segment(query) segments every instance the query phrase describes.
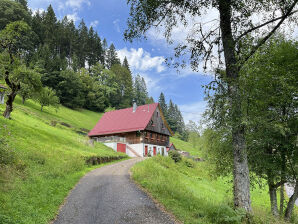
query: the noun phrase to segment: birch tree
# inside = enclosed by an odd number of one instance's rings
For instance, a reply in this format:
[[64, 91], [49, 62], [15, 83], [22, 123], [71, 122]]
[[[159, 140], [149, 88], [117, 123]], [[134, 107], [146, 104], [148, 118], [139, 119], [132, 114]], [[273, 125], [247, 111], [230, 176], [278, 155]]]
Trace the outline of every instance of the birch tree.
[[[247, 152], [245, 138], [245, 125], [242, 119], [243, 109], [241, 102], [239, 83], [239, 75], [243, 66], [268, 39], [286, 22], [294, 21], [297, 10], [297, 4], [298, 0], [287, 0], [283, 1], [271, 0], [264, 1], [258, 0], [213, 0], [209, 1], [203, 0], [127, 0], [130, 5], [130, 16], [127, 22], [128, 27], [124, 34], [124, 38], [131, 41], [136, 38], [147, 37], [148, 31], [154, 27], [164, 27], [163, 35], [169, 43], [175, 43], [171, 35], [173, 30], [178, 24], [182, 24], [186, 28], [180, 32], [186, 32], [185, 41], [175, 47], [175, 56], [182, 59], [179, 61], [173, 61], [175, 66], [190, 64], [193, 70], [198, 71], [201, 61], [205, 67], [218, 59], [218, 65], [225, 69], [224, 78], [226, 79], [228, 90], [228, 102], [229, 106], [228, 115], [231, 119], [231, 130], [234, 161], [233, 159], [234, 167], [233, 171], [234, 181], [234, 204], [236, 208], [242, 208], [251, 213], [250, 186], [249, 171], [247, 157]], [[191, 29], [187, 30], [189, 23], [189, 19], [194, 21], [213, 11], [218, 14], [218, 17], [211, 21], [207, 21], [194, 23]], [[214, 23], [208, 30], [204, 29], [205, 24]], [[222, 55], [225, 60], [220, 60]]]

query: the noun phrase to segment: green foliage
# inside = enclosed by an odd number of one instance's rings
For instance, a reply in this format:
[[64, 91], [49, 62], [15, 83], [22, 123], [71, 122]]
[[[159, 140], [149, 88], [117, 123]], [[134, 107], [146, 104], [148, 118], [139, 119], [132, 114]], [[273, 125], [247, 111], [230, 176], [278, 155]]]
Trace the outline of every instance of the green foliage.
[[43, 107], [48, 106], [52, 106], [57, 109], [59, 106], [59, 99], [56, 95], [55, 91], [50, 88], [46, 87], [45, 87], [38, 93], [37, 97], [37, 101], [40, 103], [41, 107], [41, 111], [43, 111]]
[[1, 0], [0, 3], [0, 30], [4, 29], [6, 25], [12, 22], [19, 21], [23, 20], [29, 24], [31, 19], [30, 16], [29, 12], [20, 4], [14, 1], [10, 0]]
[[175, 163], [180, 162], [182, 159], [182, 155], [181, 157], [180, 153], [175, 150], [171, 150], [170, 152], [169, 150], [169, 157], [175, 161]]

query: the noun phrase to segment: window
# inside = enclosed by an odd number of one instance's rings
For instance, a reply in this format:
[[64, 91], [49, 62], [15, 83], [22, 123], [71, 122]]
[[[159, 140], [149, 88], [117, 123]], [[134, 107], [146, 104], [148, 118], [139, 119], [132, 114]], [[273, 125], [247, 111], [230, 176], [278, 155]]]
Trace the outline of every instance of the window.
[[140, 131], [137, 131], [136, 133], [136, 137], [140, 137], [141, 134]]
[[150, 136], [150, 138], [153, 139], [153, 133], [151, 131]]
[[158, 113], [157, 111], [157, 118], [159, 114]]
[[153, 125], [153, 120], [151, 120], [150, 123], [150, 125]]

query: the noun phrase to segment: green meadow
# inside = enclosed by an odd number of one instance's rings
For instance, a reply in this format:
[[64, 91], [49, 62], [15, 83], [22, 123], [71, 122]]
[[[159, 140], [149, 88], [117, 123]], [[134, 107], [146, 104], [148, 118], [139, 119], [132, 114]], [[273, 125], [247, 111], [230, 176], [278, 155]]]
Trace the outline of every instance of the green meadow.
[[[0, 219], [0, 223], [47, 223], [55, 217], [59, 207], [68, 193], [85, 173], [101, 165], [92, 166], [85, 162], [90, 158], [112, 158], [117, 159], [126, 158], [126, 155], [117, 153], [100, 143], [90, 146], [86, 134], [96, 123], [102, 115], [88, 110], [72, 110], [61, 106], [58, 110], [51, 108], [44, 108], [43, 112], [40, 111], [40, 105], [30, 100], [23, 105], [18, 97], [14, 104], [14, 108], [11, 121], [0, 117]], [[4, 105], [0, 105], [0, 113], [2, 114], [5, 108]]]
[[[157, 156], [137, 164], [132, 169], [133, 179], [143, 187], [169, 211], [177, 217], [181, 221], [186, 224], [198, 224], [202, 223], [215, 224], [235, 224], [246, 223], [245, 212], [233, 209], [232, 186], [232, 178], [220, 178], [214, 179], [208, 172], [208, 164], [205, 162], [195, 162], [189, 159], [184, 159], [176, 164], [170, 157], [165, 157]], [[270, 204], [268, 191], [266, 187], [262, 188], [256, 186], [251, 190], [252, 205], [254, 212], [254, 216], [250, 223], [278, 224], [284, 222], [283, 220], [273, 218], [270, 213]], [[298, 223], [297, 208], [293, 222]]]

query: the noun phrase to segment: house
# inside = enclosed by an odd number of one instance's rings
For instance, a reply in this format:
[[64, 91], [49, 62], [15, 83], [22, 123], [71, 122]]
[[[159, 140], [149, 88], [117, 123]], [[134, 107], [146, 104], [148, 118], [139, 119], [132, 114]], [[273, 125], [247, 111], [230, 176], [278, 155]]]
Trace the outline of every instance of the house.
[[5, 86], [0, 84], [0, 104], [4, 104], [5, 90], [6, 92], [7, 87], [5, 87]]
[[114, 111], [106, 112], [92, 130], [88, 134], [89, 138], [95, 141], [101, 142], [119, 152], [123, 152], [132, 157], [142, 157], [153, 156], [159, 154], [166, 156], [168, 155], [166, 148], [169, 147], [169, 137], [172, 136], [172, 132], [167, 123], [163, 115], [160, 107], [158, 103], [137, 106], [134, 102], [133, 107]]

